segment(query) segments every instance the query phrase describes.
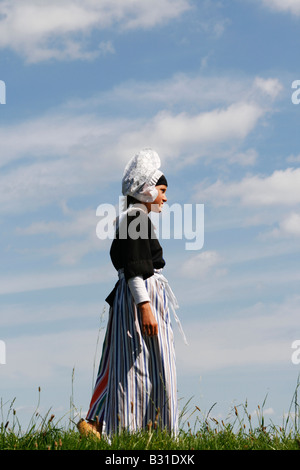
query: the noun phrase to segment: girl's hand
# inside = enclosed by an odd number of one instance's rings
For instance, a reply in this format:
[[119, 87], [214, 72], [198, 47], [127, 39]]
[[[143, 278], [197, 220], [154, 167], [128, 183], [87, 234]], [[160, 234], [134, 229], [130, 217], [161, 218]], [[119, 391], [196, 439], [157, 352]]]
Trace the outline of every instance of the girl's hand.
[[151, 307], [149, 302], [145, 302], [138, 305], [139, 310], [140, 310], [142, 326], [142, 333], [147, 335], [151, 337], [152, 336], [157, 336], [158, 334], [158, 325], [156, 320], [152, 312]]

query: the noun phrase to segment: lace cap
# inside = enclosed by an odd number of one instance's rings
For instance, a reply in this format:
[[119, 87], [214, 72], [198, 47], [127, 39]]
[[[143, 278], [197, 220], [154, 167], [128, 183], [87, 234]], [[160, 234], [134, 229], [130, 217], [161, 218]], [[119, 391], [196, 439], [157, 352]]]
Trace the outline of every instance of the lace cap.
[[156, 183], [163, 173], [159, 169], [161, 165], [160, 157], [155, 151], [150, 148], [146, 148], [137, 153], [128, 163], [125, 168], [122, 181], [122, 192], [124, 196], [131, 196], [140, 201], [145, 202], [152, 202], [156, 199], [158, 192], [155, 186]]

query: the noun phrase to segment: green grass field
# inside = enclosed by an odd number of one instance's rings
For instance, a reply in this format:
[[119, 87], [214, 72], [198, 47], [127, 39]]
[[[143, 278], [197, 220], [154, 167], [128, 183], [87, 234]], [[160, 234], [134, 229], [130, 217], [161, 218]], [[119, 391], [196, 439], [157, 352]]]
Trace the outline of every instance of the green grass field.
[[[255, 418], [256, 426], [253, 425], [254, 418], [248, 413], [247, 404], [233, 407], [230, 422], [218, 421], [211, 416], [212, 408], [204, 417], [198, 407], [191, 411], [186, 404], [181, 416], [181, 430], [176, 438], [161, 430], [157, 424], [149, 423], [148, 429], [136, 434], [121, 432], [110, 439], [103, 438], [99, 441], [93, 437], [80, 437], [75, 424], [73, 415], [68, 418], [68, 425], [61, 425], [62, 419], [58, 419], [49, 412], [46, 416], [42, 417], [37, 410], [32, 417], [26, 429], [21, 429], [14, 407], [14, 401], [9, 404], [1, 404], [2, 421], [0, 427], [0, 450], [128, 450], [168, 451], [227, 450], [300, 450], [299, 407], [297, 400], [298, 383], [287, 416], [281, 427], [271, 424], [266, 425], [263, 410], [265, 402], [257, 408]], [[196, 412], [201, 415], [201, 419], [197, 418], [193, 426], [190, 425], [188, 419]]]
[[97, 441], [92, 438], [81, 438], [75, 430], [69, 430], [65, 431], [52, 427], [41, 432], [32, 431], [22, 436], [19, 436], [12, 432], [1, 432], [1, 450], [138, 450], [166, 450], [170, 451], [183, 450], [298, 450], [300, 445], [299, 435], [286, 435], [282, 433], [256, 432], [247, 434], [243, 431], [234, 434], [231, 429], [226, 429], [218, 431], [206, 430], [200, 430], [196, 433], [192, 434], [181, 432], [177, 440], [175, 440], [163, 432], [144, 432], [139, 434], [129, 435], [125, 433], [114, 437], [110, 444], [105, 440]]

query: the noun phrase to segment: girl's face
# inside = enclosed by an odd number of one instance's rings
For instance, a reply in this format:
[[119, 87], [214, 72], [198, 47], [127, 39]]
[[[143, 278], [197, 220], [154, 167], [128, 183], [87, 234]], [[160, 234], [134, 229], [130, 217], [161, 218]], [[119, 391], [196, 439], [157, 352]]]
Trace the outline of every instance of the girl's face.
[[167, 187], [168, 186], [162, 185], [157, 185], [156, 188], [158, 192], [158, 196], [156, 198], [154, 202], [149, 203], [145, 203], [146, 206], [148, 210], [148, 212], [152, 211], [158, 213], [162, 211], [163, 204], [167, 201], [166, 193]]

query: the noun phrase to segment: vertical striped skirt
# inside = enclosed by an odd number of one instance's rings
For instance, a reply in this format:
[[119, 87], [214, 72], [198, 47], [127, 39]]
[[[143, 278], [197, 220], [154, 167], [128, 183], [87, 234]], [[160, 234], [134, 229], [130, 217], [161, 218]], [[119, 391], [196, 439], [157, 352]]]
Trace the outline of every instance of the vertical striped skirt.
[[166, 429], [176, 435], [178, 430], [177, 388], [175, 361], [174, 341], [167, 296], [164, 283], [155, 276], [148, 278], [145, 283], [150, 298], [152, 310], [158, 324], [158, 336], [149, 337], [142, 334], [140, 316], [129, 288], [123, 276], [119, 275], [120, 279], [118, 285], [113, 305], [110, 309], [108, 322], [97, 379], [87, 416], [87, 420], [99, 420], [103, 425], [103, 432], [109, 435], [124, 430], [135, 432], [147, 427], [150, 422], [155, 423], [162, 429]]

